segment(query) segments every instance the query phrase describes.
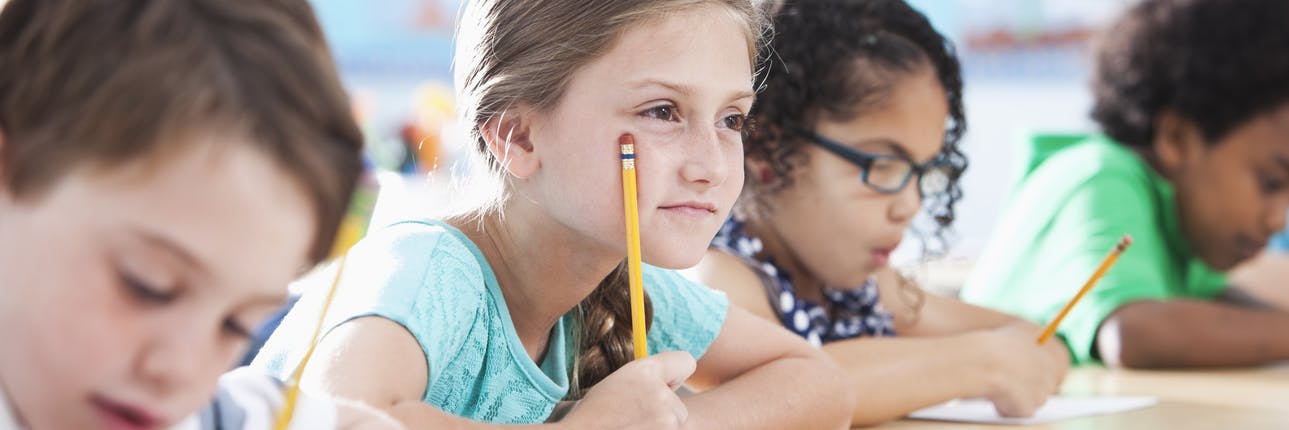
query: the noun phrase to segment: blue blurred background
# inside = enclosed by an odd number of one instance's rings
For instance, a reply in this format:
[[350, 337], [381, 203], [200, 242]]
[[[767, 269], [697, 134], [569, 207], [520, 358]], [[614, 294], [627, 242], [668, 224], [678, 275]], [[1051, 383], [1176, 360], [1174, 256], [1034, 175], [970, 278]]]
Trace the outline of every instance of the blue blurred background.
[[[956, 42], [963, 62], [966, 85], [965, 100], [969, 126], [963, 146], [972, 164], [963, 181], [965, 196], [961, 204], [950, 258], [969, 259], [978, 253], [992, 229], [1012, 161], [1012, 149], [1024, 134], [1036, 131], [1088, 131], [1094, 129], [1088, 117], [1091, 101], [1087, 88], [1090, 43], [1093, 33], [1130, 4], [1131, 0], [913, 0], [909, 2], [926, 14], [939, 30]], [[341, 0], [314, 0], [343, 76], [355, 99], [355, 108], [369, 137], [368, 157], [383, 170], [400, 172], [412, 189], [383, 194], [376, 222], [441, 206], [447, 195], [436, 190], [442, 176], [469, 175], [462, 161], [462, 138], [452, 110], [451, 91], [452, 32], [463, 0], [386, 0], [378, 3]], [[906, 241], [909, 246], [897, 251], [896, 262], [909, 262], [917, 257], [915, 241]]]

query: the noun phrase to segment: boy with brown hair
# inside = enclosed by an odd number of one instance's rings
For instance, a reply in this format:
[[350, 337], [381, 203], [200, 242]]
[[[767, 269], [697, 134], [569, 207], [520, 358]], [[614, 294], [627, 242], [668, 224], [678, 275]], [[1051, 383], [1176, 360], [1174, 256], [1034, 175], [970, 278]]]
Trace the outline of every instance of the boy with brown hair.
[[[361, 168], [361, 138], [311, 8], [305, 0], [240, 1], [220, 0], [13, 0], [0, 14], [0, 268], [0, 428], [155, 428], [173, 425], [209, 403], [217, 382], [246, 346], [249, 331], [285, 300], [287, 282], [326, 257]], [[242, 411], [240, 422], [221, 422], [219, 428], [267, 426], [281, 398], [274, 382], [240, 372], [221, 385], [224, 392], [241, 390], [241, 405], [224, 403], [220, 416], [227, 419], [230, 406]], [[325, 428], [337, 419], [335, 403], [317, 398], [306, 402]], [[341, 411], [340, 422], [357, 417]]]
[[999, 220], [1000, 226], [963, 290], [963, 299], [1044, 323], [1052, 319], [1123, 233], [1131, 234], [1135, 244], [1068, 315], [1058, 333], [1070, 349], [1074, 362], [1141, 368], [1256, 365], [1289, 359], [1289, 312], [1235, 304], [1231, 297], [1241, 295], [1224, 273], [1259, 254], [1274, 233], [1283, 229], [1289, 207], [1289, 60], [1281, 54], [1289, 43], [1289, 3], [1282, 0], [1145, 0], [1132, 7], [1104, 34], [1099, 47], [1092, 86], [1095, 100], [1092, 115], [1104, 134], [1088, 136], [1039, 136], [1026, 148], [1024, 170]]

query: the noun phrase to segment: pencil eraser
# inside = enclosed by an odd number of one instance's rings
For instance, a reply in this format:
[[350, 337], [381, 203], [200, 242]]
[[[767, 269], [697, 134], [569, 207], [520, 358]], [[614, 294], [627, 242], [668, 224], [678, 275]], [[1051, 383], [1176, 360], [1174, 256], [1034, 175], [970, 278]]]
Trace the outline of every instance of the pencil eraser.
[[1121, 252], [1125, 249], [1132, 244], [1133, 240], [1131, 236], [1127, 234], [1125, 234], [1116, 246], [1116, 249]]

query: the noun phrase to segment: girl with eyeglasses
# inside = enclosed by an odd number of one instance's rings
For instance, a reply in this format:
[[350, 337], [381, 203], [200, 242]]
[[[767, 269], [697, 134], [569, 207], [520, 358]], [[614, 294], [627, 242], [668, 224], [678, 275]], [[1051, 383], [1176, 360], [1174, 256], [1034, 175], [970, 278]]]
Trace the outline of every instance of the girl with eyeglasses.
[[1069, 365], [1068, 353], [1059, 341], [1036, 345], [1040, 327], [1011, 316], [926, 293], [890, 268], [889, 257], [924, 204], [934, 223], [932, 230], [918, 235], [932, 252], [943, 245], [943, 232], [954, 220], [954, 205], [962, 196], [958, 181], [967, 163], [957, 144], [965, 129], [959, 64], [952, 47], [921, 14], [900, 0], [830, 1], [789, 1], [773, 12], [776, 33], [765, 86], [751, 113], [757, 127], [744, 139], [747, 182], [738, 204], [693, 275], [759, 316], [777, 322], [816, 345], [845, 368], [859, 395], [851, 420], [861, 426], [898, 418], [914, 410], [960, 397], [986, 397], [1005, 416], [1029, 416], [1057, 389]]

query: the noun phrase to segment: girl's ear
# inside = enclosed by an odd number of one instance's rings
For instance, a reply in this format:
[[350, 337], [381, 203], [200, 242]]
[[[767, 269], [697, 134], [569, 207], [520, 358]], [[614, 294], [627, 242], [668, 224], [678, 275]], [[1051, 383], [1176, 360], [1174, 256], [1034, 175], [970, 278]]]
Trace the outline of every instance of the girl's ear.
[[515, 177], [522, 179], [531, 176], [540, 165], [531, 137], [532, 125], [536, 119], [534, 110], [522, 104], [517, 104], [486, 120], [481, 126], [481, 133], [488, 151], [506, 172]]
[[755, 157], [746, 157], [744, 162], [748, 180], [753, 181], [758, 185], [765, 185], [774, 183], [779, 179], [773, 168], [769, 162]]
[[1170, 110], [1165, 110], [1158, 115], [1155, 122], [1155, 130], [1152, 148], [1159, 165], [1163, 169], [1166, 176], [1171, 176], [1183, 170], [1190, 164], [1202, 159], [1207, 146], [1198, 128], [1194, 122], [1181, 116]]

